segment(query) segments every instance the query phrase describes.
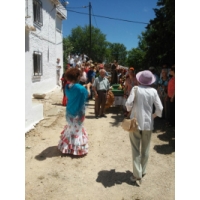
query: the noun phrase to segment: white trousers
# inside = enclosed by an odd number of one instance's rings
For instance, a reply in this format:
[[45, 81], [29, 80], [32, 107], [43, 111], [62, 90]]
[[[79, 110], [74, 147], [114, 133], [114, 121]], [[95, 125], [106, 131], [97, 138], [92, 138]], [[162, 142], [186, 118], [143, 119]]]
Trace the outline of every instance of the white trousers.
[[[142, 175], [146, 173], [146, 168], [149, 156], [149, 154], [150, 144], [152, 131], [139, 131], [139, 130], [134, 133], [129, 133], [131, 145], [132, 151], [133, 170], [133, 173], [134, 177], [138, 178], [142, 178]], [[140, 147], [140, 143], [141, 145], [141, 150]]]

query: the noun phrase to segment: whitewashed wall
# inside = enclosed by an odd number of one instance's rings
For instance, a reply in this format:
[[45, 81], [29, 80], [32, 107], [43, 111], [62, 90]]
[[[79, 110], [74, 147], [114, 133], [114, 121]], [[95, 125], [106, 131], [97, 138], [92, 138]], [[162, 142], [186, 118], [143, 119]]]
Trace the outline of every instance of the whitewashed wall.
[[[62, 65], [63, 62], [62, 39], [62, 33], [57, 31], [56, 32], [56, 27], [62, 27], [62, 20], [57, 18], [56, 9], [50, 0], [42, 0], [43, 13], [43, 25], [40, 27], [35, 25], [36, 31], [30, 33], [30, 46], [31, 60], [30, 65], [32, 69], [32, 93], [47, 93], [55, 89], [56, 85], [56, 61], [59, 57]], [[43, 75], [40, 77], [33, 77], [33, 63], [32, 56], [34, 51], [38, 51], [42, 52], [42, 57]], [[32, 17], [27, 19], [28, 24], [33, 25], [33, 13], [32, 0], [29, 0], [29, 5], [28, 14]], [[61, 68], [61, 75], [63, 72]], [[58, 26], [57, 24], [58, 21]]]
[[31, 57], [30, 48], [29, 35], [29, 31], [25, 31], [25, 133], [35, 127], [33, 126], [40, 121], [42, 118], [43, 120], [43, 105], [41, 104], [32, 104], [32, 83], [31, 79], [32, 75], [32, 70], [30, 67]]
[[[43, 104], [32, 104], [32, 93], [48, 93], [56, 88], [56, 59], [60, 57], [62, 65], [63, 61], [62, 40], [62, 32], [57, 31], [56, 28], [62, 26], [62, 20], [57, 18], [56, 9], [50, 0], [41, 0], [42, 4], [43, 12], [43, 26], [39, 27], [33, 24], [33, 1], [29, 0], [25, 2], [25, 16], [31, 16], [25, 19], [25, 25], [36, 26], [36, 31], [25, 31], [25, 44], [26, 42], [25, 51], [25, 103], [26, 101], [25, 110], [25, 124], [26, 132], [33, 127], [33, 125], [39, 121], [43, 118]], [[33, 51], [38, 51], [42, 52], [42, 57], [43, 75], [39, 77], [33, 77]], [[61, 69], [61, 76], [63, 72]], [[66, 14], [66, 10], [64, 13]]]
[[[56, 10], [51, 2], [47, 0], [43, 0], [42, 2], [43, 10], [43, 24], [44, 25], [39, 28], [36, 27], [36, 31], [35, 32], [31, 32], [30, 39], [30, 51], [33, 56], [33, 51], [38, 51], [42, 52], [42, 58], [43, 74], [39, 79], [33, 76], [32, 77], [32, 92], [35, 93], [45, 93], [49, 92], [55, 88], [56, 86], [56, 35], [55, 20], [56, 14]], [[32, 67], [32, 76], [33, 74], [33, 62], [29, 63]]]
[[29, 31], [25, 31], [25, 121], [28, 121], [28, 116], [31, 111], [32, 105], [32, 99], [30, 97], [32, 96], [31, 85], [32, 84], [31, 81], [31, 68], [29, 66], [30, 61], [31, 61], [30, 57], [29, 46]]
[[[59, 58], [60, 58], [60, 62], [63, 63], [63, 45], [62, 40], [63, 42], [62, 27], [62, 21], [58, 16], [57, 14], [56, 19], [56, 57]], [[62, 77], [63, 69], [63, 65], [62, 68], [61, 75]]]

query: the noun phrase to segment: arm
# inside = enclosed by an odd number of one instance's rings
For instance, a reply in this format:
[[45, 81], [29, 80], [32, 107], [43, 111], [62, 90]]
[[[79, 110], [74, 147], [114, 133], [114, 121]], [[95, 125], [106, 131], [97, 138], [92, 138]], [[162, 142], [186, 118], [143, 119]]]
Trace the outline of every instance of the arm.
[[97, 96], [98, 98], [98, 94], [95, 87], [94, 86], [92, 87], [96, 98]]
[[132, 107], [133, 107], [133, 103], [135, 96], [134, 87], [133, 87], [127, 100], [125, 105], [126, 107], [128, 112], [131, 111]]
[[96, 88], [96, 80], [95, 78], [92, 86], [93, 92], [94, 90], [95, 97], [99, 97], [98, 96]]
[[87, 73], [85, 71], [83, 74], [85, 82], [87, 82]]
[[156, 90], [156, 94], [154, 95], [156, 95], [153, 103], [154, 103], [156, 110], [155, 108], [155, 113], [153, 113], [152, 117], [153, 115], [153, 119], [154, 118], [158, 116], [158, 117], [162, 117], [162, 113], [163, 107], [160, 99]]

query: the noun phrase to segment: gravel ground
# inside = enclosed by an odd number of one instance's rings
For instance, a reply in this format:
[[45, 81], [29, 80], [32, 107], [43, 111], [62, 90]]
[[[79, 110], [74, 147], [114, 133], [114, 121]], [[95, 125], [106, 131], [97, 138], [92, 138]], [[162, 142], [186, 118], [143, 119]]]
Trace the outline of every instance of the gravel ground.
[[147, 175], [144, 177], [141, 185], [131, 183], [129, 178], [132, 174], [131, 148], [128, 133], [121, 128], [120, 124], [123, 119], [121, 108], [117, 107], [112, 107], [107, 110], [107, 118], [102, 118], [98, 119], [94, 118], [94, 100], [89, 102], [86, 112], [86, 118], [84, 124], [89, 136], [89, 151], [88, 155], [80, 158], [70, 156], [62, 155], [57, 148], [57, 146], [61, 132], [66, 123], [65, 116], [65, 107], [61, 106], [62, 98], [62, 91], [58, 88], [47, 95], [46, 99], [40, 100], [33, 99], [34, 102], [39, 102], [44, 104], [44, 120], [37, 124], [34, 129], [29, 132], [25, 135], [25, 167], [26, 171], [25, 178], [25, 192], [26, 200], [58, 200], [62, 199], [73, 200], [171, 200], [175, 199], [175, 157], [174, 140], [169, 140], [169, 136], [174, 135], [174, 130], [165, 127], [165, 121], [158, 118], [155, 121], [155, 128], [152, 137], [150, 152], [150, 156], [147, 168]]

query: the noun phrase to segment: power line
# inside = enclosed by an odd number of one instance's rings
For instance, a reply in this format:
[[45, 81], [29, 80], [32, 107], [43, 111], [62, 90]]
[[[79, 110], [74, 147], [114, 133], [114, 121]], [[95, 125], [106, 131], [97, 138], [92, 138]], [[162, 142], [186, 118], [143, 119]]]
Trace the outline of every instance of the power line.
[[83, 6], [79, 7], [66, 7], [72, 9], [85, 8], [90, 7], [88, 6]]
[[[95, 22], [97, 27], [98, 28], [95, 16], [94, 18]], [[94, 17], [93, 9], [92, 7], [92, 14]]]
[[[94, 16], [104, 18], [111, 19], [115, 20], [128, 22], [135, 23], [143, 24], [147, 24], [149, 23], [134, 21], [128, 20], [117, 18], [113, 18], [99, 15], [96, 15], [92, 14], [92, 16]], [[76, 13], [88, 15], [88, 13], [84, 13], [71, 10], [66, 10], [70, 12], [75, 12]]]

